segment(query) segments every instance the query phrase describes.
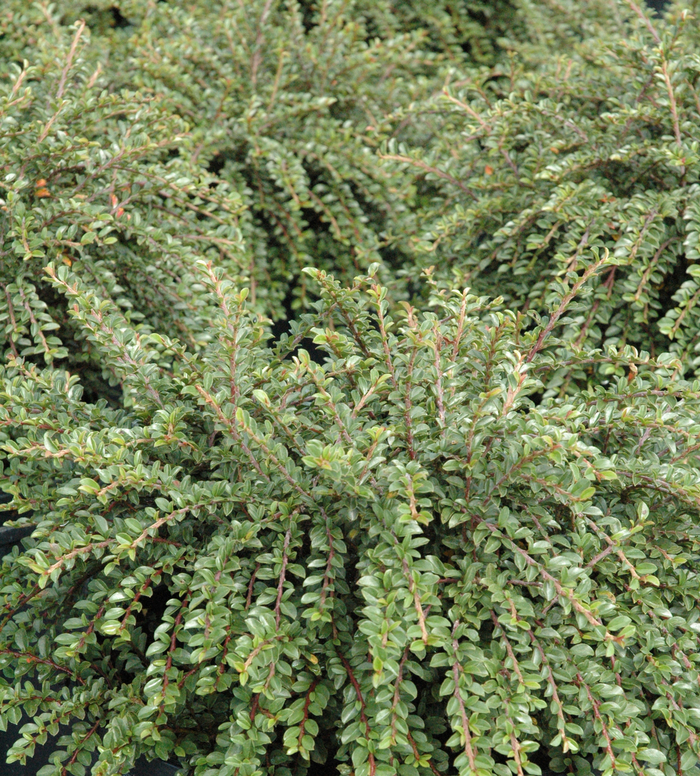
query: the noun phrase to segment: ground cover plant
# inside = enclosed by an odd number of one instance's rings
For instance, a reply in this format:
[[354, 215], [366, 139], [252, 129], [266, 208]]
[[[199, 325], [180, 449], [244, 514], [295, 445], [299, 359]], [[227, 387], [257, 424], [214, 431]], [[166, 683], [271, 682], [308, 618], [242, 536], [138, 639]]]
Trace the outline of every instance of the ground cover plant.
[[205, 334], [209, 313], [206, 300], [193, 293], [190, 266], [197, 257], [213, 254], [232, 276], [248, 277], [246, 258], [240, 248], [240, 198], [215, 177], [168, 153], [187, 144], [187, 125], [146, 95], [108, 92], [99, 65], [89, 58], [89, 32], [82, 23], [39, 45], [33, 64], [23, 67], [9, 62], [0, 81], [0, 279], [2, 346], [4, 353], [50, 361], [64, 358], [94, 392], [105, 389], [102, 371], [88, 343], [72, 330], [63, 300], [56, 296], [44, 280], [43, 266], [51, 259], [72, 267], [104, 297], [113, 300], [129, 319], [147, 328], [171, 328], [193, 344]]
[[[361, 278], [348, 290], [316, 270], [322, 300], [290, 339], [269, 350], [261, 323], [222, 272], [204, 264], [201, 281], [219, 302], [211, 344], [197, 355], [161, 334], [138, 335], [111, 302], [97, 298], [68, 267], [48, 267], [52, 284], [71, 301], [69, 309], [131, 398], [129, 410], [85, 403], [76, 378], [61, 370], [39, 370], [15, 358], [7, 366], [2, 394], [6, 487], [41, 519], [26, 549], [3, 560], [5, 609], [0, 660], [16, 679], [3, 689], [5, 714], [12, 718], [27, 705], [35, 716], [11, 755], [22, 758], [58, 719], [79, 718], [60, 758], [70, 771], [100, 751], [96, 774], [119, 774], [142, 752], [179, 757], [199, 774], [305, 773], [309, 757], [361, 774], [418, 773], [539, 773], [533, 753], [542, 749], [554, 767], [657, 774], [680, 763], [685, 773], [697, 771], [698, 549], [698, 388], [670, 378], [677, 366], [630, 352], [605, 359], [632, 371], [578, 399], [532, 400], [557, 362], [547, 341], [556, 336], [556, 315], [527, 334], [521, 320], [467, 294], [440, 292], [424, 314], [407, 307], [402, 320], [390, 314], [374, 278]], [[150, 631], [141, 610], [160, 584], [170, 596], [160, 623]], [[311, 334], [328, 358], [320, 365], [302, 351], [287, 358], [301, 336]], [[566, 278], [560, 311], [593, 272]]]
[[337, 2], [67, 2], [29, 6], [12, 0], [0, 12], [0, 321], [0, 485], [28, 536], [0, 561], [0, 726], [22, 725], [8, 759], [25, 763], [50, 736], [62, 735], [40, 776], [123, 776], [140, 756], [177, 763], [186, 776], [430, 776], [536, 776], [545, 772], [699, 776], [700, 737], [700, 382], [695, 379], [695, 37], [681, 3], [653, 22], [632, 2], [555, 3], [514, 0], [492, 21], [482, 3], [440, 4]]
[[685, 368], [694, 372], [699, 364], [700, 330], [698, 323], [698, 153], [700, 114], [698, 91], [698, 28], [695, 3], [677, 4], [668, 24], [649, 18], [635, 2], [606, 4], [608, 25], [582, 25], [587, 31], [579, 44], [550, 53], [543, 46], [521, 45], [511, 60], [448, 85], [432, 100], [433, 143], [416, 149], [390, 144], [384, 155], [392, 162], [414, 167], [425, 188], [420, 228], [414, 237], [425, 267], [434, 264], [445, 274], [483, 294], [496, 287], [511, 308], [547, 310], [550, 286], [575, 256], [594, 247], [611, 251], [620, 261], [600, 278], [592, 307], [570, 326], [571, 341], [642, 347], [653, 353], [677, 352]]

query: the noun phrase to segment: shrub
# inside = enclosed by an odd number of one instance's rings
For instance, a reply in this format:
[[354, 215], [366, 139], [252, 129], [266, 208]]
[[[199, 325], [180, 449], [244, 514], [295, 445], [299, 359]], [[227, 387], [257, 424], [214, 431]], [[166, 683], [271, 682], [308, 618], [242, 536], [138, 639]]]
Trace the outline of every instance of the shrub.
[[405, 167], [415, 166], [422, 193], [422, 220], [414, 238], [423, 249], [423, 265], [435, 264], [443, 275], [471, 286], [476, 293], [490, 293], [496, 288], [511, 308], [547, 311], [552, 285], [576, 255], [587, 255], [592, 247], [609, 250], [619, 260], [600, 276], [592, 306], [570, 322], [567, 337], [573, 343], [620, 347], [629, 344], [658, 354], [671, 350], [692, 373], [700, 363], [697, 247], [700, 219], [697, 203], [700, 102], [698, 95], [698, 25], [678, 4], [667, 22], [648, 19], [633, 1], [614, 5], [618, 20], [608, 11], [609, 29], [588, 22], [592, 34], [568, 50], [529, 44], [513, 56], [511, 69], [502, 65], [467, 77], [416, 111], [433, 112], [435, 129], [429, 150], [392, 147], [385, 154]]
[[[128, 409], [86, 402], [76, 376], [11, 357], [3, 373], [0, 424], [9, 461], [1, 476], [16, 509], [34, 511], [35, 533], [1, 563], [4, 615], [0, 631], [3, 719], [28, 720], [9, 758], [23, 760], [60, 719], [74, 730], [41, 776], [80, 773], [99, 752], [95, 776], [124, 773], [138, 755], [176, 758], [195, 776], [307, 773], [311, 760], [360, 776], [432, 774], [538, 774], [547, 763], [553, 770], [631, 772], [649, 776], [698, 773], [699, 492], [697, 437], [700, 387], [671, 377], [678, 364], [634, 352], [569, 354], [578, 365], [602, 361], [621, 374], [611, 385], [582, 392], [576, 401], [541, 397], [542, 385], [557, 367], [564, 319], [591, 302], [585, 286], [596, 268], [605, 276], [612, 264], [600, 259], [583, 272], [570, 271], [560, 284], [560, 302], [550, 318], [535, 327], [481, 299], [432, 284], [433, 295], [423, 313], [407, 305], [401, 317], [391, 314], [373, 269], [349, 288], [314, 269], [320, 300], [271, 351], [262, 325], [239, 291], [210, 263], [199, 263], [200, 280], [218, 306], [210, 343], [198, 353], [160, 333], [140, 334], [112, 302], [98, 297], [71, 267], [49, 265], [49, 280], [77, 326], [124, 385]], [[297, 344], [310, 335], [327, 356], [315, 364]], [[153, 592], [167, 599], [162, 616], [147, 611]]]
[[381, 262], [383, 282], [393, 285], [395, 269], [411, 261], [401, 237], [412, 230], [410, 176], [377, 165], [375, 137], [387, 128], [387, 120], [396, 108], [427, 96], [436, 88], [440, 57], [422, 50], [423, 35], [401, 31], [385, 39], [370, 39], [353, 1], [326, 2], [304, 9], [295, 2], [202, 0], [162, 4], [120, 3], [120, 10], [132, 25], [130, 38], [118, 35], [110, 57], [112, 82], [130, 84], [159, 97], [168, 109], [191, 124], [190, 162], [215, 173], [239, 193], [247, 209], [240, 226], [250, 250], [251, 296], [266, 314], [278, 319], [309, 303], [304, 266], [313, 265], [333, 272], [346, 283], [373, 262]]
[[84, 385], [101, 395], [111, 394], [105, 382], [115, 383], [112, 375], [105, 372], [91, 345], [72, 324], [63, 299], [44, 281], [43, 267], [51, 259], [72, 267], [82, 281], [116, 304], [144, 332], [154, 328], [175, 331], [192, 345], [205, 336], [210, 305], [193, 287], [192, 265], [197, 258], [214, 255], [232, 278], [247, 276], [249, 262], [242, 248], [238, 223], [242, 203], [227, 185], [169, 153], [187, 143], [187, 125], [163, 109], [153, 98], [134, 92], [109, 93], [97, 63], [83, 56], [88, 34], [81, 23], [75, 30], [65, 31], [37, 51], [35, 65], [5, 67], [0, 80], [0, 316], [2, 353], [51, 363], [55, 359], [68, 359], [63, 363], [84, 378]]
[[[521, 776], [553, 771], [700, 776], [699, 383], [682, 379], [695, 365], [695, 104], [696, 36], [677, 13], [655, 28], [620, 4], [593, 3], [585, 16], [570, 2], [513, 4], [520, 28], [496, 45], [519, 52], [487, 54], [477, 69], [460, 60], [462, 26], [477, 4], [419, 7], [411, 4], [220, 2], [25, 5], [12, 0], [1, 11], [0, 148], [0, 319], [3, 325], [0, 406], [0, 489], [12, 496], [19, 530], [32, 532], [0, 564], [0, 725], [25, 723], [8, 759], [25, 762], [48, 736], [69, 727], [41, 776], [116, 776], [140, 757], [178, 760], [187, 776], [309, 776], [316, 765], [350, 776]], [[268, 317], [284, 316], [294, 304], [305, 309], [271, 347]], [[450, 57], [452, 93], [429, 100]], [[416, 263], [408, 239], [419, 235], [428, 252]], [[395, 160], [379, 165], [380, 137]]]

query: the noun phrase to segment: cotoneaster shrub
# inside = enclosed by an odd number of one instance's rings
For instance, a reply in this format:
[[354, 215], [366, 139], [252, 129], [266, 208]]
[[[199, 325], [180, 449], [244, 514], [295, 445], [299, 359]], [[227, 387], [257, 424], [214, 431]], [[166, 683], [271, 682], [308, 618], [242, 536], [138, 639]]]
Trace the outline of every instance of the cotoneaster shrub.
[[646, 17], [637, 3], [621, 0], [608, 6], [609, 25], [565, 49], [533, 44], [518, 46], [510, 64], [468, 74], [427, 105], [414, 109], [425, 116], [432, 110], [434, 129], [431, 144], [415, 149], [390, 145], [384, 156], [416, 171], [422, 206], [421, 226], [414, 236], [425, 266], [435, 265], [441, 275], [469, 285], [478, 293], [501, 293], [510, 308], [547, 310], [551, 287], [575, 256], [588, 255], [591, 248], [608, 249], [617, 259], [615, 266], [599, 276], [593, 304], [570, 322], [566, 338], [575, 343], [618, 347], [630, 344], [657, 354], [670, 350], [680, 358], [684, 368], [695, 373], [700, 362], [698, 243], [700, 212], [698, 208], [700, 99], [698, 89], [699, 42], [696, 3], [676, 3], [666, 21]]
[[321, 2], [210, 0], [143, 3], [132, 0], [62, 1], [47, 5], [8, 0], [0, 11], [0, 54], [20, 62], [45, 57], [62, 67], [74, 25], [86, 20], [92, 44], [80, 53], [87, 70], [101, 69], [98, 87], [119, 95], [124, 88], [158, 100], [159, 108], [187, 124], [165, 132], [177, 139], [167, 148], [168, 160], [185, 166], [189, 176], [221, 179], [239, 195], [246, 209], [236, 221], [245, 238], [252, 299], [264, 313], [281, 320], [310, 302], [303, 266], [318, 266], [346, 282], [372, 262], [379, 262], [393, 301], [411, 297], [414, 257], [408, 239], [418, 231], [414, 210], [426, 197], [410, 172], [378, 163], [379, 139], [389, 137], [419, 147], [435, 143], [434, 107], [425, 99], [441, 90], [447, 76], [445, 65], [457, 68], [458, 83], [479, 64], [508, 61], [504, 51], [515, 41], [540, 49], [563, 48], [606, 27], [614, 16], [608, 3], [596, 0], [583, 16], [574, 0], [554, 4], [529, 2], [427, 4], [326, 0]]
[[[23, 761], [60, 720], [74, 730], [39, 776], [66, 774], [105, 776], [125, 773], [138, 755], [176, 759], [193, 776], [305, 775], [312, 761], [354, 776], [540, 774], [540, 770], [697, 776], [700, 751], [698, 449], [700, 385], [673, 378], [680, 365], [631, 350], [569, 354], [577, 364], [604, 363], [620, 376], [575, 398], [541, 398], [542, 387], [558, 364], [567, 315], [577, 316], [592, 300], [584, 289], [595, 271], [606, 275], [615, 263], [602, 259], [561, 279], [559, 305], [536, 327], [476, 297], [433, 284], [427, 307], [391, 314], [373, 268], [348, 289], [318, 270], [309, 271], [321, 299], [272, 350], [263, 326], [239, 290], [208, 262], [198, 264], [199, 280], [218, 308], [207, 347], [197, 351], [161, 333], [141, 334], [112, 301], [100, 298], [71, 266], [49, 265], [48, 277], [75, 324], [122, 383], [127, 409], [85, 401], [77, 375], [10, 357], [3, 370], [0, 393], [0, 440], [8, 457], [0, 482], [19, 511], [31, 510], [35, 533], [2, 561], [3, 616], [0, 625], [2, 719], [25, 724], [9, 758]], [[164, 590], [168, 605], [156, 622], [146, 611], [151, 595]], [[296, 347], [308, 335], [326, 355], [320, 364]]]
[[294, 2], [258, 0], [241, 4], [236, 0], [163, 3], [120, 2], [120, 11], [131, 25], [128, 39], [117, 29], [109, 67], [114, 84], [128, 84], [159, 97], [170, 111], [189, 122], [192, 142], [186, 153], [190, 162], [215, 173], [239, 193], [247, 209], [240, 225], [251, 253], [251, 295], [274, 319], [288, 316], [290, 309], [309, 305], [306, 277], [301, 269], [312, 264], [348, 281], [372, 262], [380, 262], [383, 281], [392, 286], [396, 269], [411, 261], [402, 236], [413, 231], [411, 178], [406, 173], [386, 170], [376, 159], [377, 136], [388, 127], [387, 120], [398, 107], [426, 97], [439, 86], [440, 54], [424, 50], [424, 33], [399, 30], [387, 39], [370, 37], [355, 1], [324, 2], [305, 9]]
[[[625, 336], [598, 332], [603, 290], [646, 261], [658, 227], [639, 230], [637, 253], [614, 253], [624, 238], [575, 240], [575, 220], [591, 203], [583, 197], [551, 264], [526, 269], [520, 295], [507, 280], [518, 251], [499, 217], [517, 218], [542, 183], [569, 154], [582, 165], [577, 186], [601, 187], [598, 162], [586, 166], [552, 125], [541, 130], [542, 94], [585, 123], [604, 169], [625, 121], [636, 145], [623, 160], [639, 179], [610, 178], [628, 193], [617, 219], [629, 218], [638, 188], [667, 193], [680, 214], [692, 213], [693, 156], [684, 157], [687, 177], [675, 175], [664, 93], [693, 120], [695, 37], [685, 29], [638, 27], [623, 3], [514, 2], [514, 29], [477, 47], [463, 23], [478, 4], [419, 6], [350, 3], [63, 2], [34, 5], [8, 0], [0, 10], [1, 292], [0, 485], [34, 533], [0, 565], [0, 722], [24, 725], [8, 759], [24, 761], [48, 735], [70, 727], [41, 776], [125, 774], [139, 755], [179, 761], [187, 776], [301, 776], [325, 769], [350, 776], [539, 774], [540, 770], [698, 776], [700, 713], [698, 673], [698, 383], [683, 382], [692, 345], [658, 356], [670, 345], [633, 319]], [[469, 220], [459, 199], [469, 188], [483, 198], [482, 231], [472, 242], [450, 242]], [[267, 315], [285, 316], [293, 305], [310, 309], [270, 348]], [[416, 160], [422, 170], [380, 165], [377, 148], [387, 138], [407, 144], [382, 153]], [[429, 229], [436, 244], [421, 273], [407, 240]], [[440, 90], [446, 61], [452, 63], [449, 109], [425, 96]], [[504, 272], [474, 261], [485, 242]], [[679, 119], [683, 150], [692, 149], [693, 130]], [[532, 180], [508, 180], [513, 160]], [[466, 113], [481, 136], [463, 137]], [[628, 81], [642, 62], [648, 82]], [[619, 134], [604, 134], [605, 108]], [[677, 331], [691, 318], [692, 291]], [[311, 338], [320, 357], [298, 349]], [[483, 181], [504, 187], [503, 203]], [[559, 76], [551, 57], [566, 51]], [[626, 313], [623, 294], [609, 316]], [[573, 375], [560, 397], [551, 389]]]
[[205, 337], [212, 306], [193, 286], [192, 264], [203, 256], [215, 257], [231, 278], [248, 278], [249, 260], [242, 249], [238, 225], [242, 206], [238, 197], [224, 182], [170, 154], [187, 144], [187, 124], [163, 109], [152, 96], [131, 92], [110, 93], [106, 88], [99, 64], [90, 61], [87, 29], [81, 23], [38, 47], [35, 62], [22, 68], [6, 62], [0, 73], [0, 342], [3, 354], [51, 363], [55, 358], [84, 378], [84, 385], [100, 395], [110, 394], [107, 382], [115, 383], [88, 340], [71, 323], [64, 300], [46, 282], [43, 268], [50, 259], [72, 267], [84, 283], [115, 303], [143, 333], [155, 328], [174, 332], [194, 346]]

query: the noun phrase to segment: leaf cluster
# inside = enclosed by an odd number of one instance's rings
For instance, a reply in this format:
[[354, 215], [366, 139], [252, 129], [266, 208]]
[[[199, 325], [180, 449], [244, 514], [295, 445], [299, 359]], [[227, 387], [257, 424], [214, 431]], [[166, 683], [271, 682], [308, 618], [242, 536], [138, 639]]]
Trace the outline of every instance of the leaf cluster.
[[[511, 60], [455, 80], [431, 100], [435, 130], [430, 143], [417, 148], [391, 141], [383, 153], [390, 163], [412, 170], [423, 190], [414, 242], [423, 254], [423, 266], [436, 265], [443, 276], [485, 294], [496, 287], [509, 307], [546, 312], [559, 277], [594, 248], [609, 251], [617, 263], [599, 278], [591, 307], [571, 324], [567, 337], [579, 345], [620, 347], [629, 344], [657, 355], [669, 351], [679, 356], [686, 370], [697, 371], [699, 341], [697, 257], [698, 212], [697, 207], [700, 106], [697, 81], [698, 26], [687, 4], [670, 12], [667, 21], [652, 21], [635, 2], [620, 2], [597, 21], [607, 20], [609, 26], [587, 23], [585, 38], [551, 54], [543, 45], [515, 45]], [[550, 41], [552, 34], [544, 23], [543, 39]]]
[[127, 318], [145, 331], [161, 328], [173, 330], [192, 345], [206, 336], [206, 322], [211, 304], [196, 291], [191, 267], [201, 256], [214, 256], [232, 277], [248, 277], [239, 224], [243, 203], [227, 184], [171, 154], [187, 142], [187, 124], [143, 92], [112, 92], [106, 87], [100, 66], [84, 55], [90, 33], [81, 22], [72, 30], [65, 30], [33, 65], [7, 65], [0, 80], [0, 315], [3, 352], [45, 363], [66, 358], [94, 392], [104, 392], [115, 381], [105, 372], [91, 346], [71, 324], [64, 299], [58, 297], [44, 280], [43, 266], [50, 260], [71, 267], [85, 282], [119, 307]]

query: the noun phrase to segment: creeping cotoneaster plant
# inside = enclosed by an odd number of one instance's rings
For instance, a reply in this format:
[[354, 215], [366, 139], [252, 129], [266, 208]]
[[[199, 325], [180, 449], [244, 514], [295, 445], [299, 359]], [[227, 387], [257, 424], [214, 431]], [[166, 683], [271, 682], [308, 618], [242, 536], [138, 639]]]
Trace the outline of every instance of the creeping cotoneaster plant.
[[422, 250], [424, 266], [435, 265], [444, 278], [457, 278], [479, 293], [499, 292], [513, 309], [547, 310], [552, 287], [574, 258], [594, 248], [609, 250], [617, 259], [615, 266], [599, 276], [591, 305], [570, 322], [566, 338], [579, 345], [632, 345], [657, 355], [670, 350], [680, 358], [684, 368], [694, 373], [700, 363], [698, 259], [700, 160], [697, 3], [675, 3], [665, 20], [650, 17], [635, 1], [620, 0], [599, 11], [607, 26], [584, 24], [585, 35], [565, 48], [549, 46], [555, 34], [546, 28], [540, 43], [514, 44], [511, 60], [458, 79], [413, 112], [431, 116], [435, 129], [430, 143], [417, 147], [389, 145], [384, 154], [391, 164], [415, 171], [422, 202], [414, 244]]
[[[435, 282], [425, 308], [391, 313], [372, 269], [347, 288], [318, 270], [308, 271], [320, 300], [272, 350], [246, 296], [209, 263], [198, 264], [199, 280], [216, 306], [209, 345], [199, 351], [161, 333], [140, 334], [114, 303], [97, 295], [71, 267], [50, 264], [46, 276], [74, 322], [120, 383], [128, 409], [86, 401], [77, 377], [62, 369], [39, 369], [21, 357], [10, 358], [1, 375], [0, 438], [7, 457], [0, 480], [20, 511], [31, 509], [35, 532], [2, 561], [3, 616], [0, 627], [2, 717], [27, 723], [9, 758], [23, 760], [60, 721], [73, 728], [40, 776], [90, 772], [98, 776], [125, 773], [138, 755], [176, 759], [193, 776], [305, 775], [313, 763], [356, 776], [539, 774], [542, 766], [558, 771], [697, 776], [700, 732], [698, 669], [700, 631], [698, 422], [700, 386], [673, 377], [679, 364], [632, 350], [569, 352], [573, 364], [606, 363], [612, 380], [573, 398], [542, 398], [542, 387], [559, 364], [564, 319], [590, 304], [589, 283], [615, 265], [594, 255], [588, 269], [573, 267], [560, 283], [558, 305], [539, 323]], [[298, 345], [310, 337], [325, 356], [316, 363]], [[159, 617], [148, 612], [154, 592], [166, 602]]]
[[[0, 9], [0, 487], [31, 534], [0, 562], [0, 725], [21, 725], [7, 758], [31, 765], [36, 745], [65, 730], [40, 776], [122, 776], [140, 756], [177, 762], [184, 776], [452, 776], [537, 776], [542, 772], [700, 776], [700, 551], [700, 383], [682, 379], [695, 370], [695, 33], [677, 5], [667, 22], [650, 22], [635, 3], [551, 3], [513, 2], [514, 32], [477, 49], [461, 38], [476, 3], [422, 10], [410, 2], [368, 7], [355, 2], [77, 2], [32, 5], [11, 0]], [[272, 343], [269, 321], [296, 308], [305, 311]], [[443, 97], [440, 67], [453, 65]]]
[[145, 332], [155, 328], [175, 332], [192, 346], [206, 337], [210, 305], [194, 287], [193, 264], [205, 255], [216, 259], [232, 278], [248, 278], [249, 262], [242, 248], [238, 223], [242, 207], [239, 198], [226, 184], [178, 157], [176, 151], [187, 146], [188, 124], [165, 110], [154, 97], [136, 91], [115, 93], [107, 90], [100, 63], [93, 60], [86, 24], [80, 23], [43, 41], [32, 64], [0, 63], [0, 350], [4, 356], [22, 357], [43, 363], [59, 359], [82, 377], [85, 386], [98, 395], [110, 394], [109, 377], [89, 341], [71, 324], [64, 300], [48, 285], [43, 269], [49, 260], [71, 268], [83, 282], [120, 308], [128, 320]]

